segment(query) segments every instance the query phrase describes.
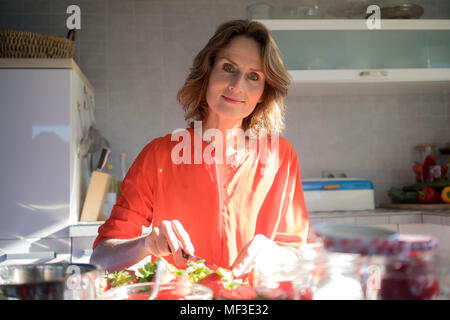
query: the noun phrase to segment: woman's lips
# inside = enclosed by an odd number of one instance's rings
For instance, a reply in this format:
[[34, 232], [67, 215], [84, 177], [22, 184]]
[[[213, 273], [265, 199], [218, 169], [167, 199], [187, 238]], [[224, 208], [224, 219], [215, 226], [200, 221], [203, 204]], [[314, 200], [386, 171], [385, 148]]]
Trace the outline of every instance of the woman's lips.
[[226, 101], [233, 104], [240, 104], [244, 102], [244, 101], [227, 96], [223, 95], [222, 96], [225, 100]]

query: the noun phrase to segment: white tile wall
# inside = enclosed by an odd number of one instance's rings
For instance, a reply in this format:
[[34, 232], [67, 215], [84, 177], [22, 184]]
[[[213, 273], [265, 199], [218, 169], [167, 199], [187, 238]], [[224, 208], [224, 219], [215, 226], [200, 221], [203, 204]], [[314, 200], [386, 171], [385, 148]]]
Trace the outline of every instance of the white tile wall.
[[356, 224], [361, 225], [372, 225], [385, 224], [389, 224], [389, 216], [378, 216], [374, 217], [356, 217]]
[[435, 236], [439, 241], [439, 249], [447, 251], [450, 250], [450, 226], [446, 225], [424, 224], [406, 224], [402, 225], [399, 225], [399, 232], [402, 233], [417, 234], [421, 234]]
[[403, 215], [393, 216], [389, 216], [389, 223], [392, 224], [405, 224], [422, 223], [422, 215], [418, 214], [416, 215]]
[[450, 226], [450, 215], [448, 216], [441, 216], [441, 224], [443, 225]]
[[[82, 29], [77, 34], [75, 58], [96, 88], [97, 99], [96, 116], [98, 127], [112, 145], [112, 152], [109, 162], [114, 165], [114, 174], [119, 175], [119, 154], [124, 151], [127, 155], [126, 167], [129, 167], [144, 145], [155, 138], [185, 125], [182, 112], [174, 99], [190, 67], [195, 54], [203, 47], [218, 25], [226, 20], [246, 17], [246, 7], [255, 0], [170, 0], [41, 0], [0, 0], [0, 28], [14, 28], [65, 36], [65, 9], [70, 4], [78, 4], [82, 12]], [[292, 142], [298, 154], [302, 176], [306, 178], [320, 177], [322, 170], [349, 170], [353, 176], [369, 179], [374, 182], [376, 205], [388, 201], [387, 190], [391, 187], [412, 182], [414, 177], [410, 168], [414, 160], [413, 145], [431, 143], [438, 145], [447, 142], [450, 135], [450, 97], [445, 95], [310, 97], [297, 98], [293, 91], [287, 100], [285, 137]], [[449, 14], [447, 0], [430, 2], [419, 0], [426, 9], [426, 17]], [[279, 12], [282, 5], [299, 5], [300, 0], [268, 0]], [[318, 0], [319, 6], [325, 7], [328, 1]]]
[[425, 224], [441, 224], [441, 216], [436, 215], [432, 215], [424, 214], [422, 216], [422, 222]]

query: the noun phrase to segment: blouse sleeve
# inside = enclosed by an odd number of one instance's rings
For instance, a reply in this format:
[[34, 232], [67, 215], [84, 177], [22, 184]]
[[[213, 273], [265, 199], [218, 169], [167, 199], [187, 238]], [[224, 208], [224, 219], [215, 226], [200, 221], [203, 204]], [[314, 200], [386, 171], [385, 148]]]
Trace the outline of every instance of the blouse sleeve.
[[121, 194], [114, 205], [110, 216], [98, 230], [98, 235], [93, 245], [93, 249], [102, 241], [107, 238], [124, 239], [136, 238], [142, 234], [142, 226], [149, 227], [152, 221], [154, 192], [153, 188], [154, 174], [156, 166], [154, 159], [156, 144], [157, 140], [152, 140], [141, 152], [133, 163], [121, 184]]
[[306, 243], [309, 224], [308, 216], [305, 204], [300, 174], [300, 170], [297, 155], [294, 148], [291, 146], [290, 150], [289, 163], [288, 167], [286, 192], [282, 204], [283, 208], [281, 213], [281, 217], [275, 236], [274, 241], [281, 246], [287, 246], [299, 248], [302, 244]]

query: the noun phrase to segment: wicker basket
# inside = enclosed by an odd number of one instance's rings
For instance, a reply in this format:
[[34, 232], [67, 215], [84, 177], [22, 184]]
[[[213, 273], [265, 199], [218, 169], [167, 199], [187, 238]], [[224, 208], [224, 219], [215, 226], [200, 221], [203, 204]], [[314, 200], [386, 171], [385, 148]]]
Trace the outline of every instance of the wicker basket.
[[70, 30], [66, 38], [58, 37], [31, 32], [11, 30], [0, 30], [0, 58], [72, 58], [74, 53], [75, 45], [75, 30]]

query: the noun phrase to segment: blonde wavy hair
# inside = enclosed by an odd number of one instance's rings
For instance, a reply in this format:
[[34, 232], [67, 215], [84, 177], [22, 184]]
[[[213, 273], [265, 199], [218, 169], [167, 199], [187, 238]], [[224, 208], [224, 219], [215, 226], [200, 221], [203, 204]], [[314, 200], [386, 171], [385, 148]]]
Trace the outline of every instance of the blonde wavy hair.
[[260, 44], [261, 55], [263, 64], [263, 72], [266, 78], [262, 101], [256, 105], [255, 109], [250, 115], [243, 119], [242, 126], [244, 130], [251, 130], [258, 135], [275, 131], [281, 133], [284, 128], [284, 99], [288, 93], [288, 88], [291, 82], [291, 78], [280, 57], [277, 46], [266, 27], [259, 22], [246, 20], [233, 20], [224, 23], [218, 27], [215, 33], [203, 49], [195, 57], [189, 74], [184, 84], [177, 93], [177, 100], [185, 111], [185, 119], [192, 128], [195, 121], [205, 121], [208, 115], [209, 108], [206, 99], [206, 94], [209, 77], [219, 51], [227, 46], [235, 36], [244, 36], [253, 39]]

